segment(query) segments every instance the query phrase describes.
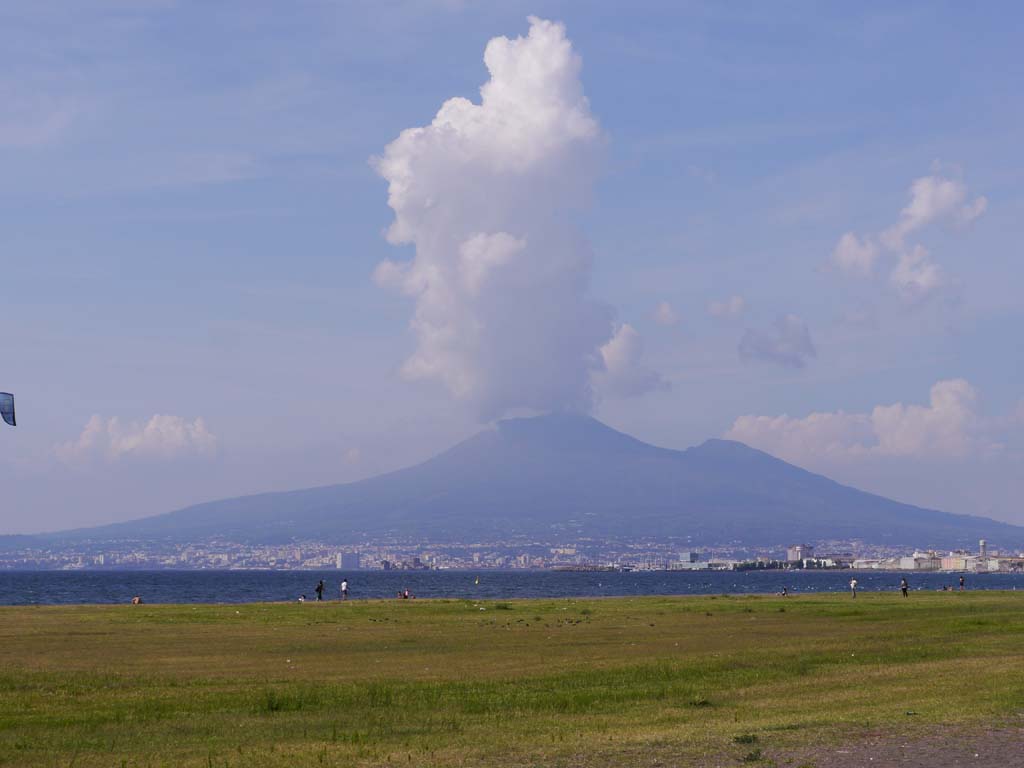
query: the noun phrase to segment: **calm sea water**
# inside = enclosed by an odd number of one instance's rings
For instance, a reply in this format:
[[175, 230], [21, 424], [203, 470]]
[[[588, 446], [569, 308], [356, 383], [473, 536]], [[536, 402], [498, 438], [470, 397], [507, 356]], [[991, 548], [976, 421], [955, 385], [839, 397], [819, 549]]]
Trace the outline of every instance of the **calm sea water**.
[[[405, 588], [419, 598], [470, 598], [489, 599], [617, 596], [778, 593], [785, 586], [791, 594], [847, 591], [850, 578], [856, 578], [862, 591], [897, 591], [901, 576], [907, 576], [912, 590], [939, 590], [944, 585], [957, 586], [958, 574], [926, 574], [879, 572], [821, 571], [583, 573], [527, 571], [422, 571], [400, 572], [366, 571], [345, 572], [333, 570], [320, 572], [228, 571], [112, 571], [0, 572], [0, 605], [48, 604], [125, 603], [138, 594], [148, 603], [174, 603], [282, 601], [297, 600], [302, 593], [312, 600], [318, 579], [325, 580], [325, 599], [338, 599], [340, 578], [348, 576], [351, 599], [391, 598]], [[1024, 590], [1024, 574], [966, 574], [967, 589]]]

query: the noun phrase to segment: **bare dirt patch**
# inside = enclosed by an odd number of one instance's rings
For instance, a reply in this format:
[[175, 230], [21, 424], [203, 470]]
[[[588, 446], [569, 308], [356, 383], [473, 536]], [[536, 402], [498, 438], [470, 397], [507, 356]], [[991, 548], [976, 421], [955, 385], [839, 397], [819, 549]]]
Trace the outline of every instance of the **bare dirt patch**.
[[913, 733], [904, 737], [886, 733], [867, 734], [854, 740], [836, 745], [821, 745], [785, 751], [765, 749], [763, 764], [774, 764], [780, 768], [874, 768], [896, 766], [907, 768], [960, 768], [964, 766], [998, 766], [1002, 768], [1024, 768], [1024, 726], [1011, 726], [964, 730], [963, 726], [952, 725]]

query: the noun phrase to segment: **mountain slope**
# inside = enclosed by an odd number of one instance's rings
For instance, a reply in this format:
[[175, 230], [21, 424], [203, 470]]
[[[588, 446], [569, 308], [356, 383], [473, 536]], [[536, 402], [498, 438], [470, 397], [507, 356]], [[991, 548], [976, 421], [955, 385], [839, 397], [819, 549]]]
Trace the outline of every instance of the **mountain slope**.
[[808, 540], [861, 538], [868, 542], [944, 547], [974, 545], [981, 536], [1004, 546], [1024, 546], [1024, 528], [981, 518], [925, 510], [846, 487], [736, 442], [713, 440], [684, 451], [657, 448], [616, 431], [586, 416], [555, 414], [539, 418], [506, 420], [420, 465], [349, 484], [215, 501], [141, 520], [51, 536], [98, 539], [130, 538], [192, 540], [214, 535], [240, 541], [283, 542], [298, 538], [344, 542], [390, 535], [445, 541], [493, 540], [517, 535], [567, 540], [579, 537], [692, 537], [693, 543], [745, 542], [753, 545]]

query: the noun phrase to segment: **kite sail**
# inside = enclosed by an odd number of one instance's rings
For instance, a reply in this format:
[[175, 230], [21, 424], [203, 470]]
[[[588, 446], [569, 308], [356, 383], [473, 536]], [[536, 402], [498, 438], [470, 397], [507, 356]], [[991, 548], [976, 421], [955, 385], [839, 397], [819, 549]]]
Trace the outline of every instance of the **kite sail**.
[[16, 426], [14, 399], [13, 395], [9, 393], [0, 392], [0, 416], [5, 422], [11, 426]]

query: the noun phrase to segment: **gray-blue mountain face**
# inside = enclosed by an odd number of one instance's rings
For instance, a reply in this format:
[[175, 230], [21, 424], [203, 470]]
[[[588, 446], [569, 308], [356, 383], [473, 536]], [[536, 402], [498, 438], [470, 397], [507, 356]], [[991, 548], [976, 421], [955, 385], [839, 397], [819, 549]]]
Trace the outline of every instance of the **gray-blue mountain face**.
[[215, 501], [132, 522], [53, 535], [48, 538], [197, 540], [214, 536], [241, 542], [268, 543], [315, 539], [339, 543], [394, 536], [435, 541], [493, 541], [517, 536], [566, 541], [584, 537], [624, 539], [690, 537], [694, 544], [740, 543], [755, 546], [782, 542], [861, 539], [868, 543], [947, 548], [975, 545], [980, 537], [1006, 548], [1024, 546], [1024, 528], [983, 518], [921, 509], [844, 486], [736, 442], [713, 440], [683, 451], [658, 448], [618, 432], [587, 416], [555, 414], [535, 418], [505, 420], [420, 465], [349, 484]]

